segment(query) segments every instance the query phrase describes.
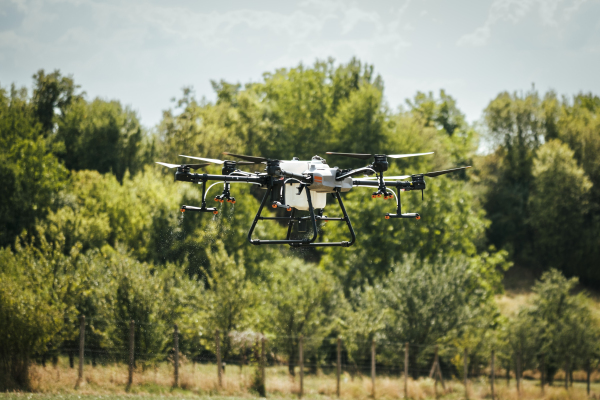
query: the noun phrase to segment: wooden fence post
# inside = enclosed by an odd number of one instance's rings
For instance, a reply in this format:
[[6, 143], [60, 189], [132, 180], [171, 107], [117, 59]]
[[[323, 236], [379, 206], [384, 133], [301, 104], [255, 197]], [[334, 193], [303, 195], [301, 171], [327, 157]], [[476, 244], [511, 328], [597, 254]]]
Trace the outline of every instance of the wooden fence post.
[[179, 385], [179, 348], [178, 331], [178, 327], [175, 323], [174, 328], [174, 338], [173, 336], [174, 344], [174, 386], [176, 389]]
[[79, 352], [79, 360], [78, 379], [75, 387], [79, 387], [84, 384], [83, 377], [84, 354], [85, 340], [85, 316], [81, 314], [79, 318], [80, 322], [80, 329]]
[[338, 336], [337, 341], [337, 388], [336, 392], [338, 399], [340, 396], [340, 386], [341, 366], [341, 338], [342, 337]]
[[495, 350], [492, 350], [491, 357], [491, 394], [492, 400], [495, 400], [494, 388], [495, 378]]
[[134, 320], [130, 321], [129, 344], [129, 362], [128, 379], [128, 383], [127, 387], [128, 389], [132, 386], [133, 376], [133, 372], [135, 359], [134, 354], [135, 331], [135, 324]]
[[568, 356], [565, 361], [565, 379], [564, 384], [565, 390], [568, 390], [569, 384], [569, 369]]
[[545, 388], [544, 389], [545, 383], [545, 355], [543, 352], [541, 355], [541, 388], [542, 394], [544, 394]]
[[265, 372], [266, 356], [265, 344], [266, 340], [264, 333], [261, 333], [261, 373], [262, 385], [264, 389], [264, 397], [266, 397], [266, 376]]
[[405, 399], [408, 399], [408, 386], [407, 382], [409, 370], [409, 344], [407, 341], [405, 344], [404, 366], [404, 391]]
[[300, 382], [299, 397], [302, 398], [303, 394], [303, 383], [304, 373], [303, 352], [303, 335], [300, 335], [299, 340], [299, 366]]
[[520, 395], [521, 374], [521, 354], [520, 349], [517, 353], [516, 366], [516, 379], [517, 391]]
[[463, 368], [464, 380], [465, 398], [468, 399], [468, 348], [465, 347], [464, 352], [464, 363]]
[[372, 355], [371, 369], [372, 389], [372, 397], [375, 398], [375, 387], [376, 367], [376, 346], [374, 338], [372, 341], [371, 357]]
[[217, 360], [218, 378], [218, 383], [219, 387], [222, 387], [222, 364], [221, 357], [220, 340], [219, 329], [216, 329], [215, 333], [216, 353]]
[[[438, 345], [436, 345], [434, 349], [434, 361], [432, 369], [435, 380], [434, 389], [435, 387], [435, 396], [437, 399], [438, 395], [437, 390], [438, 376], [437, 372], [438, 368]], [[431, 378], [431, 373], [430, 376]]]
[[591, 367], [591, 363], [589, 359], [587, 362], [587, 377], [586, 381], [587, 385], [587, 394], [589, 397], [590, 393], [590, 383]]

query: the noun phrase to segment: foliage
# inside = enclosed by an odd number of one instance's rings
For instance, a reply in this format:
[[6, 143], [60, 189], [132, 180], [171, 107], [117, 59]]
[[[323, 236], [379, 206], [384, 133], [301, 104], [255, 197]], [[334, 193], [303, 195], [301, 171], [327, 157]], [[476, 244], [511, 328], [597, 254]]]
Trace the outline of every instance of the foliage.
[[129, 107], [124, 107], [117, 101], [105, 101], [97, 98], [90, 102], [81, 97], [70, 106], [69, 111], [58, 119], [56, 132], [52, 138], [56, 153], [64, 162], [66, 167], [70, 170], [95, 170], [101, 173], [112, 172], [120, 182], [127, 171], [133, 174], [140, 169], [143, 133], [136, 114]]
[[569, 276], [577, 275], [587, 284], [596, 285], [600, 280], [595, 268], [599, 259], [597, 235], [600, 224], [597, 187], [597, 158], [594, 151], [600, 144], [597, 125], [600, 100], [594, 95], [578, 94], [570, 101], [566, 97], [561, 100], [551, 91], [542, 98], [537, 92], [531, 91], [524, 95], [502, 93], [488, 105], [485, 115], [486, 128], [494, 148], [493, 152], [478, 161], [479, 170], [477, 180], [484, 194], [484, 205], [492, 222], [486, 236], [496, 247], [507, 249], [518, 264], [526, 265], [538, 274], [550, 267], [557, 267]]
[[296, 259], [290, 259], [275, 268], [269, 283], [270, 289], [269, 297], [270, 303], [267, 307], [268, 316], [266, 321], [270, 331], [275, 337], [275, 343], [288, 358], [290, 372], [293, 376], [298, 353], [298, 341], [301, 335], [307, 338], [304, 342], [304, 351], [308, 358], [315, 358], [320, 342], [319, 338], [326, 337], [335, 327], [339, 307], [343, 305], [339, 288], [331, 275], [321, 270], [314, 265], [306, 263]]
[[[535, 250], [543, 264], [579, 275], [593, 275], [594, 271], [581, 271], [581, 260], [586, 256], [582, 253], [588, 250], [579, 243], [585, 243], [586, 236], [590, 234], [586, 226], [585, 218], [589, 210], [589, 192], [592, 185], [582, 168], [578, 166], [573, 156], [574, 152], [565, 144], [557, 140], [551, 140], [539, 148], [534, 161], [532, 173], [534, 179], [529, 200], [531, 216], [530, 224], [536, 237]], [[570, 183], [567, 191], [556, 182]]]
[[66, 170], [52, 153], [44, 137], [42, 126], [35, 116], [35, 108], [28, 100], [25, 89], [19, 90], [12, 86], [9, 93], [0, 87], [0, 179], [2, 186], [0, 193], [0, 246], [13, 245], [15, 238], [25, 230], [32, 231], [36, 220], [45, 216], [56, 200], [56, 194], [64, 185], [66, 177]]
[[517, 315], [510, 323], [507, 338], [509, 352], [513, 354], [515, 362], [518, 356], [522, 363], [521, 372], [526, 369], [535, 368], [540, 364], [540, 356], [544, 355], [547, 380], [552, 383], [555, 373], [561, 368], [585, 368], [598, 357], [597, 332], [599, 322], [592, 314], [588, 304], [588, 297], [583, 293], [571, 294], [578, 282], [576, 278], [566, 279], [558, 270], [552, 269], [543, 274], [541, 278], [534, 286], [534, 295], [526, 306], [522, 307]]
[[[326, 346], [341, 334], [350, 363], [368, 357], [370, 341], [411, 343], [411, 363], [422, 367], [429, 363], [434, 344], [458, 372], [466, 348], [473, 373], [486, 362], [491, 347], [498, 348], [502, 364], [514, 368], [515, 354], [520, 354], [524, 367], [535, 367], [540, 352], [547, 352], [549, 373], [567, 362], [580, 367], [596, 349], [592, 344], [597, 327], [583, 296], [570, 294], [575, 283], [552, 270], [535, 286], [536, 301], [511, 318], [500, 317], [492, 297], [502, 291], [502, 274], [515, 262], [540, 272], [555, 266], [567, 276], [579, 275], [584, 283], [600, 282], [596, 266], [600, 257], [600, 166], [597, 155], [600, 100], [590, 93], [560, 99], [553, 93], [500, 94], [486, 107], [482, 128], [488, 140], [489, 154], [476, 156], [480, 127], [468, 124], [455, 99], [443, 90], [436, 94], [419, 92], [396, 112], [385, 106], [382, 81], [371, 66], [354, 59], [341, 64], [328, 60], [265, 73], [259, 81], [246, 84], [213, 81], [217, 101], [198, 100], [188, 87], [150, 135], [140, 124], [136, 113], [116, 100], [88, 99], [71, 76], [38, 71], [31, 96], [22, 88], [0, 89], [0, 247], [0, 317], [9, 322], [0, 328], [4, 388], [28, 388], [27, 369], [30, 361], [59, 353], [61, 347], [76, 347], [79, 315], [86, 315], [86, 341], [96, 354], [128, 346], [130, 321], [135, 320], [135, 350], [138, 363], [156, 362], [170, 355], [174, 323], [180, 330], [180, 350], [189, 357], [213, 357], [215, 329], [222, 334], [222, 355], [227, 359], [246, 358], [259, 332], [265, 332], [275, 356], [289, 363], [292, 375], [298, 352], [298, 338], [303, 334], [305, 353], [314, 368], [331, 360]], [[419, 193], [401, 192], [403, 211], [420, 212], [422, 220], [385, 221], [384, 213], [396, 211], [396, 202], [371, 199], [369, 190], [358, 188], [342, 196], [358, 237], [351, 248], [291, 249], [247, 244], [247, 231], [265, 191], [253, 185], [231, 185], [237, 204], [218, 204], [219, 214], [179, 212], [180, 204], [198, 205], [220, 192], [222, 184], [215, 185], [203, 200], [199, 185], [172, 182], [172, 171], [149, 163], [158, 160], [176, 163], [180, 154], [221, 158], [224, 151], [288, 159], [295, 156], [304, 159], [330, 151], [391, 154], [435, 151], [435, 156], [390, 160], [389, 174], [419, 173], [475, 163], [477, 170], [429, 179], [422, 201]], [[318, 227], [319, 241], [348, 240], [346, 225], [332, 221]], [[262, 239], [284, 237], [287, 225], [262, 220], [253, 235]], [[328, 164], [344, 168], [364, 166], [362, 161], [330, 155]], [[400, 348], [379, 353], [378, 362], [398, 366]], [[342, 216], [336, 205], [329, 206], [327, 215]], [[282, 216], [283, 210], [264, 210], [263, 215]], [[202, 171], [219, 174], [219, 166], [207, 166]]]

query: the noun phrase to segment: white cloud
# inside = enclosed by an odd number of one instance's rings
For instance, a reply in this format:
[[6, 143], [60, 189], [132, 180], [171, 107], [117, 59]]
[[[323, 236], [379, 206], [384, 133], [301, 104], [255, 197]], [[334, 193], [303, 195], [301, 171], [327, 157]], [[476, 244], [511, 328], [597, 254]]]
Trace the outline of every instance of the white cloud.
[[580, 7], [584, 3], [589, 0], [494, 0], [491, 6], [486, 20], [483, 25], [477, 28], [472, 32], [464, 35], [459, 38], [457, 42], [457, 46], [482, 46], [488, 43], [491, 36], [494, 25], [504, 22], [515, 24], [519, 22], [527, 16], [536, 7], [539, 11], [539, 15], [543, 25], [553, 27], [557, 27], [569, 22], [572, 16]]

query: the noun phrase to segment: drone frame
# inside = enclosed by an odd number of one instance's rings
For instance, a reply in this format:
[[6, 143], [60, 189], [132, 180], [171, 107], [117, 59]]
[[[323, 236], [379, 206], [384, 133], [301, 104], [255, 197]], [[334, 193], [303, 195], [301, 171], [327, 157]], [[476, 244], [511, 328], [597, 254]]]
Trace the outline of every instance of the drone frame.
[[[356, 239], [355, 233], [338, 190], [333, 193], [339, 204], [344, 217], [339, 218], [323, 216], [321, 211], [320, 215], [315, 215], [315, 211], [312, 202], [311, 194], [307, 184], [300, 182], [299, 191], [299, 195], [305, 188], [309, 210], [309, 217], [295, 217], [295, 210], [297, 209], [282, 205], [278, 205], [278, 201], [273, 201], [274, 208], [280, 207], [289, 209], [291, 213], [289, 217], [265, 217], [261, 216], [262, 211], [266, 204], [269, 196], [273, 199], [280, 197], [275, 191], [280, 189], [281, 185], [275, 185], [271, 182], [262, 200], [257, 213], [252, 223], [247, 237], [249, 242], [254, 245], [269, 244], [288, 244], [293, 247], [333, 247], [335, 246], [348, 247], [354, 243]], [[349, 229], [351, 237], [351, 241], [331, 242], [321, 242], [315, 243], [318, 235], [316, 220], [323, 221], [345, 221]], [[288, 226], [286, 239], [263, 240], [259, 239], [253, 239], [252, 235], [259, 220], [288, 220]], [[292, 228], [295, 222], [302, 223], [300, 222], [310, 220], [313, 230], [313, 238], [291, 239]]]
[[[249, 243], [254, 245], [271, 244], [287, 244], [293, 247], [350, 247], [357, 239], [340, 194], [342, 188], [337, 186], [326, 192], [332, 194], [338, 202], [343, 217], [331, 217], [323, 216], [323, 208], [317, 213], [313, 205], [310, 186], [316, 181], [316, 175], [285, 171], [280, 166], [280, 160], [224, 153], [256, 163], [260, 162], [266, 164], [266, 173], [249, 174], [235, 169], [237, 162], [216, 160], [184, 156], [223, 164], [222, 175], [190, 173], [190, 168], [197, 169], [200, 164], [180, 165], [158, 162], [170, 168], [177, 168], [174, 180], [202, 184], [202, 202], [201, 207], [182, 205], [180, 211], [207, 212], [218, 214], [218, 208], [206, 207], [207, 181], [220, 181], [211, 185], [208, 189], [220, 182], [224, 183], [222, 195], [214, 197], [216, 201], [236, 203], [230, 192], [230, 183], [235, 182], [255, 184], [266, 190], [247, 236]], [[395, 187], [397, 208], [396, 214], [386, 213], [384, 219], [399, 218], [420, 220], [420, 213], [402, 213], [401, 192], [419, 190], [423, 193], [426, 188], [424, 177], [433, 177], [469, 168], [469, 166], [425, 173], [394, 177], [402, 179], [410, 177], [412, 181], [386, 181], [383, 174], [388, 168], [387, 155], [377, 155], [345, 153], [327, 153], [351, 156], [361, 156], [356, 158], [374, 157], [373, 163], [367, 167], [351, 170], [338, 170], [335, 179], [340, 181], [358, 173], [369, 171], [375, 173], [375, 180], [363, 179], [352, 179], [352, 186], [374, 187], [378, 190], [371, 196], [390, 198], [394, 195], [387, 191]], [[345, 221], [352, 240], [336, 242], [316, 242], [318, 236], [317, 221]], [[287, 221], [288, 228], [285, 239], [253, 239], [252, 236], [260, 220]], [[301, 195], [302, 191], [306, 191], [309, 216], [295, 216], [297, 209], [285, 204], [285, 186], [290, 180], [299, 183], [297, 195]], [[292, 239], [293, 224], [298, 223], [298, 233], [304, 233], [300, 226], [310, 221], [313, 230], [312, 237]], [[270, 197], [272, 208], [283, 208], [292, 213], [288, 216], [261, 216], [262, 212]], [[412, 156], [431, 153], [405, 155]], [[306, 204], [300, 208], [305, 211]], [[400, 155], [393, 155], [394, 159]]]

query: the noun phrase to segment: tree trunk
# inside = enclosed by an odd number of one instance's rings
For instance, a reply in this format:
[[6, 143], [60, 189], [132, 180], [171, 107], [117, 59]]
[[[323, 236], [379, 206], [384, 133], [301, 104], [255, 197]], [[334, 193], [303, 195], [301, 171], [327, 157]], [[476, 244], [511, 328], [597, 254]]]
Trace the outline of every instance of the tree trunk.
[[417, 364], [418, 352], [418, 348], [415, 346], [414, 350], [410, 349], [412, 350], [409, 354], [409, 371], [410, 371], [412, 367], [412, 376], [414, 380], [417, 380], [419, 376], [419, 369]]

